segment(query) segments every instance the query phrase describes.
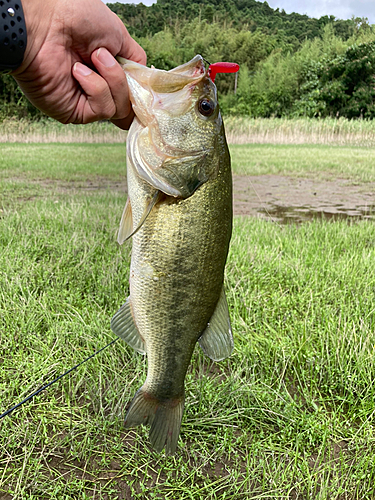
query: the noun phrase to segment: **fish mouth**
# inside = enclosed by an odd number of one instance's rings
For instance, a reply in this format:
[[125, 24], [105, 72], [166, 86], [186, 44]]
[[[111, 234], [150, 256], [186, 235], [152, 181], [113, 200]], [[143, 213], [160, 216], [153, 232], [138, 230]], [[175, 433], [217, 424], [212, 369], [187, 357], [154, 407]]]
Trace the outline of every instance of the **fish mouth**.
[[196, 55], [192, 60], [168, 71], [164, 70], [160, 70], [153, 67], [149, 68], [129, 60], [122, 58], [118, 56], [117, 59], [128, 77], [134, 78], [139, 84], [152, 90], [158, 93], [173, 93], [180, 90], [187, 85], [193, 85], [199, 83], [203, 78], [208, 77], [208, 70], [206, 70], [204, 61], [201, 55]]
[[169, 73], [174, 73], [189, 76], [195, 78], [203, 75], [207, 76], [209, 71], [205, 69], [205, 65], [203, 57], [201, 55], [197, 55], [188, 62], [174, 68], [169, 71]]

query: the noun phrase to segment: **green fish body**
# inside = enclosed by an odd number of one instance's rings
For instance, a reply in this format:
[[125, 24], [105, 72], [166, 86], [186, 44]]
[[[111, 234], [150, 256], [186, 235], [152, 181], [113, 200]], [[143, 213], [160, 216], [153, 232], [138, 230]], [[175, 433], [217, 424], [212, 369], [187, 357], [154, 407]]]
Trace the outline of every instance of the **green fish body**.
[[158, 452], [165, 448], [167, 454], [175, 453], [184, 406], [184, 379], [197, 340], [207, 355], [216, 360], [225, 359], [234, 348], [227, 305], [223, 288], [224, 271], [232, 228], [232, 184], [229, 154], [216, 96], [216, 88], [207, 75], [201, 56], [196, 56], [192, 61], [169, 72], [147, 68], [128, 61], [124, 65], [136, 118], [129, 132], [127, 143], [128, 189], [129, 198], [122, 218], [119, 235], [119, 243], [133, 235], [130, 277], [130, 296], [112, 320], [111, 329], [138, 351], [147, 354], [148, 368], [146, 381], [136, 394], [127, 413], [125, 422], [127, 427], [149, 423], [151, 443]]

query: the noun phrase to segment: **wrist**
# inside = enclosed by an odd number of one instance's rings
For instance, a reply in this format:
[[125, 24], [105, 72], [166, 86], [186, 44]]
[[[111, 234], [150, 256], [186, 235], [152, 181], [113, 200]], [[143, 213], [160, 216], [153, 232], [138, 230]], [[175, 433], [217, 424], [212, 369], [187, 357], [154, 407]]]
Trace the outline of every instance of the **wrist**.
[[27, 44], [27, 36], [25, 20], [21, 0], [8, 0], [0, 2], [0, 73], [9, 72], [15, 70], [22, 64]]
[[55, 0], [22, 0], [22, 4], [27, 32], [27, 44], [22, 63], [12, 74], [15, 77], [19, 76], [30, 64], [36, 57], [48, 35], [52, 22]]

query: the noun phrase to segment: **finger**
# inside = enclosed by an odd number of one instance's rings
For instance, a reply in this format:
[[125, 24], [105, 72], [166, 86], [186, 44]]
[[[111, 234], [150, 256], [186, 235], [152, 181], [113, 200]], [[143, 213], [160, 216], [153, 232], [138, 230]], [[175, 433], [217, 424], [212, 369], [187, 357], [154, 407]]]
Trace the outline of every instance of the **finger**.
[[72, 73], [74, 77], [80, 85], [83, 91], [79, 97], [75, 108], [69, 120], [72, 123], [88, 123], [99, 120], [112, 118], [116, 112], [116, 107], [109, 87], [105, 79], [81, 63], [78, 62], [73, 65]]
[[116, 110], [114, 114], [111, 118], [115, 120], [123, 120], [129, 115], [131, 108], [128, 87], [126, 77], [124, 71], [109, 51], [105, 48], [100, 48], [92, 53], [92, 61], [95, 67], [106, 81], [111, 93]]

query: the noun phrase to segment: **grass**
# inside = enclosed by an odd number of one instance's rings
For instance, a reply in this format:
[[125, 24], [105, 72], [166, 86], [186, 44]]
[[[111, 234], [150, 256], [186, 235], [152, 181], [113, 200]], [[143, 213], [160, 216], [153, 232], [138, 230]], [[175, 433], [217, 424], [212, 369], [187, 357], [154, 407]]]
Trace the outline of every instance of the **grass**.
[[[197, 347], [186, 380], [187, 401], [177, 456], [169, 458], [148, 449], [148, 429], [124, 430], [123, 419], [126, 406], [146, 376], [145, 359], [119, 341], [0, 422], [0, 499], [65, 499], [302, 499], [375, 499], [374, 425], [375, 375], [375, 225], [367, 221], [353, 223], [317, 221], [302, 225], [280, 225], [261, 220], [236, 218], [227, 268], [226, 287], [235, 338], [235, 352], [228, 360], [213, 364]], [[113, 339], [109, 326], [110, 318], [127, 296], [130, 247], [116, 245], [116, 232], [125, 201], [124, 193], [110, 184], [124, 179], [123, 146], [115, 145], [14, 145], [2, 155], [0, 213], [0, 413]], [[316, 148], [307, 166], [298, 175], [320, 169], [319, 151], [328, 158], [326, 147]], [[239, 172], [247, 172], [245, 163], [237, 163], [236, 154], [250, 157], [249, 149], [235, 148], [233, 154]], [[351, 170], [346, 174], [358, 182], [364, 175]], [[281, 154], [264, 166], [264, 174]], [[259, 161], [264, 147], [257, 148]], [[85, 189], [91, 182], [97, 189]], [[337, 155], [346, 155], [336, 147]]]
[[95, 178], [97, 176], [113, 179], [125, 178], [126, 174], [125, 156], [126, 152], [125, 144], [47, 144], [33, 144], [27, 145], [17, 143], [0, 145], [1, 160], [0, 179], [26, 179], [56, 181], [73, 181], [77, 182]]
[[[20, 143], [0, 145], [0, 153], [2, 157], [2, 163], [0, 171], [0, 180], [6, 180], [3, 192], [23, 187], [31, 193], [43, 186], [48, 188], [47, 193], [59, 183], [74, 182], [77, 189], [88, 182], [95, 182], [100, 185], [101, 181], [114, 182], [126, 182], [125, 144], [31, 144], [26, 147]], [[375, 182], [375, 149], [365, 147], [316, 145], [281, 145], [250, 144], [246, 145], [230, 145], [233, 173], [239, 175], [277, 174], [328, 179], [346, 178], [354, 182]]]
[[327, 179], [335, 179], [339, 178], [348, 179], [354, 182], [375, 182], [375, 149], [366, 147], [304, 144], [300, 145], [291, 145], [248, 144], [246, 145], [230, 145], [230, 149], [234, 174], [241, 174], [257, 175], [266, 174], [276, 174]]

